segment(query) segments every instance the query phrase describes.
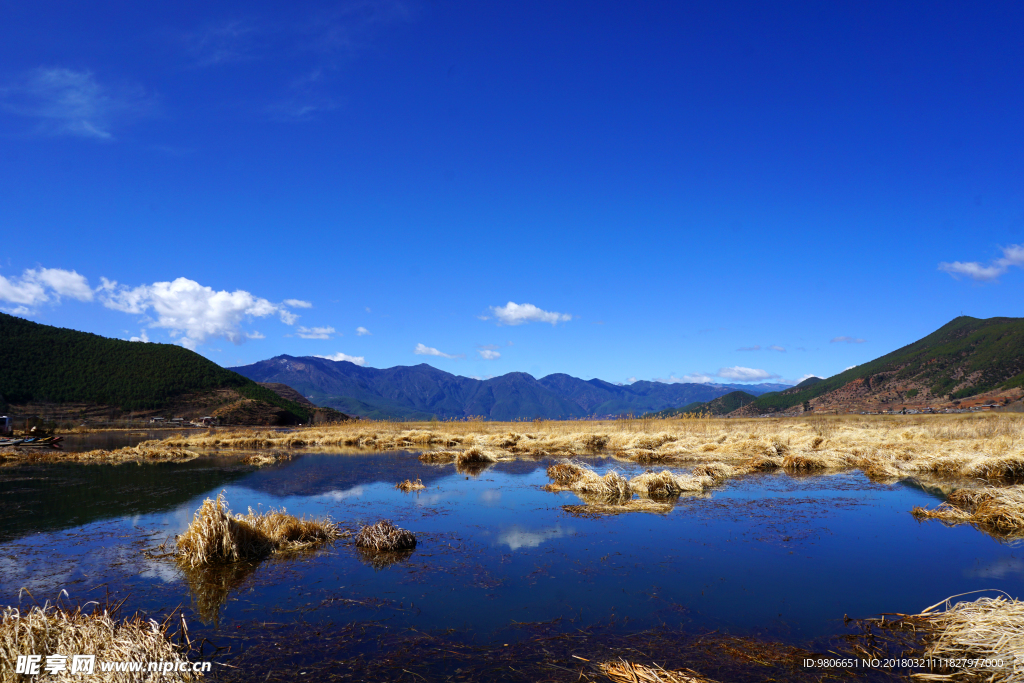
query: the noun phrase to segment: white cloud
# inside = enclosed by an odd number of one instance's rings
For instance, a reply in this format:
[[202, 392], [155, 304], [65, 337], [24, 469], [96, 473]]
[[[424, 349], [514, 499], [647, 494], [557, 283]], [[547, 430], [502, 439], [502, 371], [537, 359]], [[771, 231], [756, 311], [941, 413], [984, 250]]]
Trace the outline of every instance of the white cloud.
[[141, 342], [146, 343], [151, 342], [145, 330], [141, 330], [139, 336], [134, 336], [130, 337], [129, 341], [134, 342]]
[[764, 370], [735, 366], [734, 367], [720, 368], [716, 374], [698, 372], [687, 374], [681, 377], [677, 377], [672, 374], [667, 378], [655, 378], [655, 381], [665, 383], [712, 383], [720, 379], [747, 382], [778, 378], [779, 375]]
[[989, 281], [994, 280], [1004, 273], [1011, 267], [1019, 267], [1024, 266], [1024, 243], [1001, 248], [1004, 256], [994, 260], [988, 265], [983, 265], [978, 262], [964, 262], [956, 261], [951, 263], [943, 262], [938, 265], [938, 269], [948, 273], [957, 279], [961, 274], [980, 281]]
[[738, 351], [757, 351], [761, 349], [760, 345], [753, 345], [755, 346], [745, 347], [741, 347], [736, 350]]
[[794, 386], [804, 381], [813, 377], [818, 377], [818, 375], [812, 374], [805, 374], [793, 382]]
[[332, 490], [319, 495], [319, 497], [329, 499], [335, 501], [342, 501], [351, 498], [361, 498], [365, 492], [363, 487], [358, 485], [352, 488], [344, 490]]
[[865, 343], [866, 340], [859, 338], [852, 337], [848, 336], [841, 336], [830, 339], [830, 343]]
[[312, 303], [307, 301], [295, 299], [285, 299], [283, 303], [286, 306], [293, 308], [312, 308]]
[[569, 536], [575, 533], [573, 528], [564, 529], [559, 525], [535, 531], [528, 531], [514, 525], [497, 537], [497, 542], [508, 546], [513, 551], [523, 547], [530, 548], [536, 547], [549, 540]]
[[768, 350], [776, 351], [780, 352], [784, 352], [787, 350], [783, 347], [778, 345], [769, 345]]
[[316, 355], [313, 357], [336, 361], [345, 361], [353, 363], [360, 366], [365, 366], [366, 362], [364, 357], [350, 356], [341, 352], [329, 356], [325, 355]]
[[160, 282], [131, 288], [103, 278], [99, 291], [102, 304], [111, 309], [133, 314], [154, 313], [156, 319], [149, 324], [149, 328], [161, 328], [169, 330], [172, 337], [176, 337], [181, 345], [192, 349], [209, 338], [220, 337], [237, 344], [243, 343], [247, 336], [241, 329], [242, 322], [248, 319], [277, 315], [287, 324], [296, 317], [281, 306], [242, 290], [232, 292], [218, 291], [183, 277], [170, 282]]
[[635, 376], [627, 378], [626, 383], [629, 384], [635, 383], [638, 379]]
[[361, 326], [356, 329], [357, 336], [367, 336], [373, 334], [366, 328]]
[[86, 278], [75, 271], [56, 269], [26, 269], [20, 277], [6, 278], [0, 274], [0, 301], [5, 301], [26, 306], [34, 306], [49, 302], [59, 302], [62, 295], [82, 301], [91, 301], [94, 297], [94, 292], [90, 287]]
[[452, 359], [465, 358], [464, 354], [449, 354], [442, 352], [435, 348], [428, 347], [419, 342], [413, 352], [415, 355], [426, 355], [442, 357]]
[[248, 339], [258, 340], [266, 338], [264, 334], [258, 331], [246, 332], [244, 336]]
[[545, 311], [529, 303], [520, 305], [511, 301], [502, 307], [491, 307], [490, 309], [501, 324], [510, 325], [517, 325], [529, 322], [545, 322], [555, 325], [559, 322], [564, 322], [572, 319], [572, 315]]
[[99, 84], [91, 72], [60, 68], [37, 68], [28, 72], [15, 82], [0, 88], [0, 107], [8, 112], [37, 120], [39, 133], [55, 135], [70, 135], [108, 141], [113, 138], [112, 130], [118, 122], [144, 114], [153, 108], [152, 100], [139, 88], [124, 88], [116, 89]]
[[296, 329], [297, 336], [304, 339], [330, 339], [332, 334], [335, 332], [335, 328], [331, 327], [312, 327], [312, 328], [301, 326]]
[[718, 376], [722, 378], [746, 382], [764, 380], [776, 378], [780, 376], [761, 369], [756, 369], [737, 366], [724, 368], [719, 369]]
[[12, 309], [0, 308], [0, 310], [7, 313], [11, 315], [20, 316], [24, 316], [29, 315], [33, 312], [30, 309], [24, 306], [18, 306]]
[[703, 373], [694, 373], [675, 378], [674, 374], [670, 374], [668, 378], [655, 378], [653, 381], [664, 383], [709, 383], [714, 381], [714, 376]]
[[500, 352], [488, 349], [479, 349], [478, 352], [483, 359], [488, 360], [493, 360], [498, 358], [501, 356]]

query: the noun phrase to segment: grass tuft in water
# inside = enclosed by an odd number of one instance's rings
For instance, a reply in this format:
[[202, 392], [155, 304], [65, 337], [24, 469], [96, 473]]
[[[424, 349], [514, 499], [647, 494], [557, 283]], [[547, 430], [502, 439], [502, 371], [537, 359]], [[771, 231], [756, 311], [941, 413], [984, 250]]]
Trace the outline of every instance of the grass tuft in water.
[[359, 548], [368, 549], [376, 551], [389, 551], [410, 550], [416, 547], [416, 539], [412, 532], [395, 526], [388, 520], [383, 520], [373, 525], [364, 526], [356, 536], [355, 545]]
[[248, 515], [232, 515], [222, 493], [214, 500], [206, 499], [183, 534], [177, 537], [176, 557], [181, 564], [191, 567], [258, 559], [277, 553], [311, 549], [343, 536], [337, 524], [328, 519], [301, 519], [273, 509], [265, 513], [256, 513], [250, 507]]

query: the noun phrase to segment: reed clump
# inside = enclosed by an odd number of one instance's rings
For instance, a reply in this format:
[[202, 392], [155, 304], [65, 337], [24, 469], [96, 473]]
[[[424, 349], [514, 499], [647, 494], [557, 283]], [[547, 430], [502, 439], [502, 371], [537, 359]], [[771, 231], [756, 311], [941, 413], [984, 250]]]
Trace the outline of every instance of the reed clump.
[[395, 488], [404, 492], [409, 492], [418, 490], [422, 490], [426, 488], [419, 477], [414, 481], [407, 479], [395, 485]]
[[629, 513], [634, 512], [641, 512], [657, 514], [666, 514], [674, 510], [674, 504], [670, 502], [661, 502], [643, 498], [620, 501], [611, 501], [596, 499], [588, 500], [585, 494], [580, 497], [586, 502], [582, 505], [563, 505], [562, 510], [571, 515], [581, 517], [596, 517]]
[[664, 498], [676, 496], [685, 492], [701, 492], [714, 484], [714, 480], [711, 476], [702, 475], [678, 476], [667, 470], [656, 472], [649, 470], [628, 481], [631, 491], [640, 495], [653, 498]]
[[253, 465], [257, 467], [262, 467], [276, 464], [279, 462], [285, 462], [292, 459], [291, 454], [280, 453], [264, 454], [258, 453], [254, 453], [242, 459], [243, 464]]
[[355, 547], [375, 551], [401, 551], [415, 549], [416, 541], [414, 534], [407, 530], [396, 527], [390, 520], [382, 520], [376, 524], [365, 526], [356, 534]]
[[329, 519], [301, 519], [273, 509], [265, 513], [254, 512], [250, 507], [248, 515], [232, 514], [222, 493], [214, 500], [207, 498], [195, 514], [187, 530], [176, 538], [176, 554], [179, 562], [189, 567], [195, 567], [263, 558], [274, 553], [291, 552], [311, 549], [341, 537], [343, 533], [337, 525]]
[[[908, 618], [909, 622], [926, 626], [930, 633], [924, 657], [948, 660], [989, 660], [990, 666], [977, 666], [965, 661], [962, 668], [947, 670], [940, 674], [929, 674], [921, 676], [931, 681], [1006, 683], [1020, 681], [1024, 673], [1024, 602], [999, 595], [995, 598], [984, 598], [952, 604], [947, 600]], [[946, 610], [938, 612], [934, 611], [944, 605]]]
[[978, 489], [959, 489], [952, 492], [944, 503], [931, 510], [920, 507], [914, 507], [911, 514], [920, 519], [938, 519], [951, 524], [969, 523], [997, 535], [1024, 536], [1024, 486], [1011, 486], [1009, 487], [989, 487]]
[[[63, 655], [68, 657], [65, 670], [56, 674], [44, 674], [40, 679], [70, 681], [83, 679], [82, 673], [71, 674], [72, 662], [69, 655], [77, 653], [95, 655], [96, 663], [93, 674], [86, 677], [89, 681], [122, 682], [141, 680], [137, 673], [100, 671], [99, 661], [163, 661], [184, 663], [188, 661], [184, 651], [175, 645], [170, 636], [168, 623], [161, 624], [138, 615], [122, 620], [109, 610], [96, 609], [90, 613], [83, 612], [80, 606], [73, 609], [47, 603], [24, 611], [8, 605], [0, 615], [0, 683], [13, 683], [27, 678], [14, 672], [18, 655], [41, 655], [43, 667], [48, 655]], [[201, 674], [190, 670], [160, 674], [160, 681], [196, 681]]]

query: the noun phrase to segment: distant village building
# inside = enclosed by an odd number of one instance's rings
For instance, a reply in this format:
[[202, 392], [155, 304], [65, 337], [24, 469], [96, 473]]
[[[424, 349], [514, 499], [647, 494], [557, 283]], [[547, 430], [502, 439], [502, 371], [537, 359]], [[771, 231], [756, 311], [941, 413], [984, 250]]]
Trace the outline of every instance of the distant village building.
[[0, 417], [0, 435], [8, 435], [12, 434], [13, 430], [13, 420], [8, 416], [4, 415]]

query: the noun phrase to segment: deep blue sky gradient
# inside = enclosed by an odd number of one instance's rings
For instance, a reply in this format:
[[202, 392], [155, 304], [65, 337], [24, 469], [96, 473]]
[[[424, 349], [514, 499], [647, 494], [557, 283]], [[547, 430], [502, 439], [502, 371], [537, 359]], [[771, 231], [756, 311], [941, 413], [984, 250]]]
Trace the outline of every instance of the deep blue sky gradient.
[[[276, 356], [347, 353], [377, 367], [427, 362], [458, 374], [485, 376], [520, 370], [539, 376], [554, 372], [619, 381], [706, 375], [737, 366], [786, 380], [830, 375], [912, 342], [959, 315], [1021, 316], [1022, 269], [1015, 260], [987, 279], [940, 271], [939, 263], [976, 262], [984, 267], [1024, 240], [1024, 5], [1017, 3], [502, 3], [392, 2], [288, 3], [9, 3], [0, 14], [0, 276], [19, 283], [26, 269], [74, 269], [95, 289], [104, 277], [130, 287], [187, 278], [214, 290], [245, 291], [276, 304], [291, 298], [310, 302], [293, 326], [272, 315], [248, 318], [233, 329], [266, 336], [234, 343], [215, 329], [195, 349], [225, 366]], [[173, 341], [183, 332], [152, 325], [155, 315], [107, 309], [99, 293], [91, 302], [56, 296], [30, 306], [0, 300], [0, 308], [43, 322], [114, 336]], [[566, 322], [499, 325], [491, 309], [511, 301], [574, 316]], [[336, 328], [330, 339], [301, 339], [299, 326]], [[415, 355], [417, 343], [463, 358]], [[502, 355], [492, 361], [480, 357], [483, 344]]]

